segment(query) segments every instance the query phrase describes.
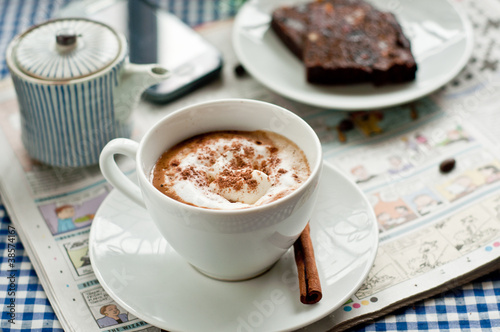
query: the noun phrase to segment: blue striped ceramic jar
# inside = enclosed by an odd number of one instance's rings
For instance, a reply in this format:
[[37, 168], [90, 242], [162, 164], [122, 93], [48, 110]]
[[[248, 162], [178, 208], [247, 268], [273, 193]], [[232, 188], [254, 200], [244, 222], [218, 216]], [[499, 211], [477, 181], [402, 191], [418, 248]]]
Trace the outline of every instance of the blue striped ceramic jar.
[[116, 137], [129, 137], [131, 133], [130, 115], [143, 90], [167, 78], [167, 71], [156, 65], [130, 65], [127, 60], [127, 44], [125, 38], [106, 25], [86, 19], [60, 19], [46, 22], [30, 29], [14, 39], [10, 44], [6, 54], [7, 62], [16, 91], [20, 110], [22, 139], [24, 146], [32, 158], [46, 164], [61, 167], [75, 167], [92, 165], [98, 163], [100, 152], [107, 142]]

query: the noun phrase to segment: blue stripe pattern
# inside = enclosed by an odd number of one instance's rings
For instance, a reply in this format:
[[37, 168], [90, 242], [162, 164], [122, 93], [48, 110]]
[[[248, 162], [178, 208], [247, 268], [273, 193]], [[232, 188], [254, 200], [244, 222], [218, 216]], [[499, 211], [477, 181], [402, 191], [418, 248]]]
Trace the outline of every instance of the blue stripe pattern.
[[[392, 314], [378, 319], [351, 331], [436, 331], [440, 330], [463, 331], [500, 331], [500, 272], [496, 271], [462, 287], [455, 286], [448, 291], [439, 295], [403, 308]], [[17, 289], [28, 292], [16, 298], [16, 303], [25, 309], [16, 316], [16, 325], [8, 324], [5, 307], [8, 303], [6, 277], [6, 269], [0, 269], [0, 301], [2, 305], [2, 315], [0, 319], [0, 330], [7, 332], [64, 332], [61, 327], [39, 282], [35, 272], [21, 243], [16, 243], [16, 260], [21, 261]], [[8, 75], [4, 54], [8, 43], [15, 35], [32, 25], [50, 18], [58, 8], [68, 2], [68, 0], [0, 0], [0, 78]], [[238, 0], [208, 0], [203, 2], [203, 10], [191, 4], [197, 2], [193, 0], [184, 0], [188, 3], [189, 11], [196, 7], [194, 15], [181, 15], [189, 25], [195, 25], [213, 20], [217, 10], [220, 20], [234, 15], [242, 1]], [[11, 223], [4, 207], [0, 202], [0, 266], [5, 266], [7, 257], [7, 228]], [[180, 0], [147, 0], [147, 1], [180, 15], [184, 7], [178, 6]], [[35, 97], [41, 102], [38, 107], [49, 108], [51, 101], [45, 97], [48, 87], [36, 87]], [[77, 112], [82, 120], [76, 123], [83, 123], [82, 119], [88, 120], [88, 106], [79, 99]], [[45, 129], [55, 134], [54, 115], [46, 118]], [[57, 137], [48, 135], [48, 145], [53, 147]], [[111, 86], [118, 84], [115, 70]], [[79, 151], [83, 150], [84, 141], [80, 141]], [[83, 92], [85, 87], [79, 86], [79, 92]], [[78, 132], [83, 128], [74, 128]]]
[[[60, 8], [67, 4], [71, 0], [24, 0], [20, 1], [12, 0], [0, 0], [0, 51], [0, 78], [6, 77], [9, 73], [5, 60], [5, 51], [9, 42], [14, 36], [35, 24], [41, 23], [53, 17], [54, 13]], [[197, 1], [189, 0], [142, 0], [163, 9], [178, 15], [185, 23], [194, 26], [217, 19], [227, 19], [235, 15], [238, 9], [244, 2], [244, 0], [217, 0], [203, 1], [203, 4], [190, 15], [183, 13], [185, 7], [190, 13], [195, 6], [192, 5]], [[52, 72], [53, 68], [48, 71]]]
[[5, 59], [5, 51], [9, 42], [19, 33], [26, 30], [33, 25], [43, 22], [51, 18], [57, 10], [67, 4], [71, 0], [24, 0], [20, 1], [14, 0], [0, 0], [0, 78], [6, 77], [9, 73]]
[[[18, 40], [13, 54], [17, 67], [29, 76], [53, 80], [68, 80], [87, 76], [106, 67], [115, 60], [120, 48], [120, 43], [115, 33], [109, 27], [93, 21], [78, 19], [65, 19], [49, 21], [40, 25], [36, 29], [30, 30]], [[68, 51], [68, 46], [53, 45], [55, 36], [63, 29], [71, 29], [75, 31], [76, 37], [75, 51]], [[54, 52], [53, 46], [58, 51]]]
[[[24, 310], [16, 312], [16, 325], [9, 324], [5, 307], [8, 303], [5, 265], [7, 257], [7, 228], [11, 223], [0, 198], [0, 267], [0, 302], [2, 306], [2, 313], [0, 317], [0, 331], [7, 332], [64, 332], [46, 296], [27, 255], [21, 243], [16, 242], [16, 261], [20, 263], [16, 289], [23, 291], [16, 298], [16, 305]], [[10, 75], [5, 60], [5, 51], [10, 40], [16, 35], [31, 26], [42, 22], [52, 17], [57, 10], [69, 2], [69, 0], [0, 0], [0, 79]], [[198, 8], [195, 14], [184, 17], [185, 22], [191, 25], [196, 25], [213, 20], [213, 6], [223, 2], [219, 18], [228, 18], [236, 13], [237, 6], [233, 3], [241, 3], [241, 1], [229, 0], [203, 1], [203, 8]], [[55, 114], [49, 114], [44, 118], [38, 118], [44, 131], [50, 133], [46, 138], [45, 142], [40, 142], [41, 146], [45, 146], [49, 155], [53, 155], [57, 141], [57, 129], [55, 125]], [[35, 86], [30, 92], [37, 102], [36, 108], [49, 109], [52, 105], [52, 99], [47, 97], [49, 86]], [[79, 126], [88, 120], [88, 107], [81, 96], [85, 90], [84, 86], [72, 87], [78, 90], [79, 100], [75, 101], [77, 106], [76, 112], [81, 119], [75, 123]], [[162, 7], [180, 16], [177, 5], [180, 0], [157, 0]], [[109, 92], [118, 84], [117, 68], [113, 68], [113, 75], [109, 78], [107, 88]], [[130, 126], [119, 126], [116, 136], [130, 137]], [[84, 142], [80, 139], [76, 151], [84, 151]], [[109, 94], [109, 104], [113, 105], [113, 95]], [[77, 133], [83, 131], [83, 126], [74, 129]], [[83, 155], [84, 164], [88, 163]], [[71, 90], [71, 94], [76, 92]]]
[[114, 90], [118, 82], [117, 74], [123, 66], [124, 59], [108, 73], [98, 79], [73, 85], [52, 85], [39, 83], [25, 82], [15, 75], [11, 75], [15, 85], [20, 108], [22, 132], [22, 139], [28, 153], [35, 159], [47, 164], [62, 167], [73, 167], [97, 164], [100, 152], [106, 143], [110, 140], [117, 137], [129, 137], [131, 130], [131, 124], [126, 121], [115, 121], [113, 99]]
[[[0, 200], [0, 267], [0, 304], [2, 307], [2, 312], [0, 318], [0, 331], [9, 332], [64, 332], [49, 302], [26, 253], [23, 246], [19, 240], [17, 232], [15, 234], [14, 243], [8, 241], [9, 229], [12, 225], [5, 209]], [[10, 305], [12, 296], [8, 296], [8, 292], [12, 289], [16, 292], [15, 303], [15, 324], [8, 323], [10, 318], [8, 305]], [[15, 261], [14, 272], [10, 271], [8, 258], [9, 250], [8, 244], [15, 245]], [[9, 278], [12, 272], [15, 276], [15, 282], [11, 286]]]

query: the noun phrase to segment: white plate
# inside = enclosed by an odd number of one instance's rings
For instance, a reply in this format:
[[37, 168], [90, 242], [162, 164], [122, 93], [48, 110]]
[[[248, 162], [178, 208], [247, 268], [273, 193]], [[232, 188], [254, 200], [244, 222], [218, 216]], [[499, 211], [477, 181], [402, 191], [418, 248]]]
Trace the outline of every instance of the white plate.
[[277, 6], [296, 3], [300, 0], [253, 0], [245, 4], [240, 10], [235, 20], [233, 35], [233, 46], [239, 60], [253, 77], [275, 92], [293, 100], [320, 107], [347, 110], [372, 109], [392, 106], [408, 102], [429, 94], [445, 84], [458, 74], [467, 62], [473, 49], [473, 34], [470, 22], [463, 12], [446, 0], [402, 0], [398, 1], [376, 0], [369, 1], [379, 9], [394, 12], [412, 44], [412, 50], [418, 65], [416, 81], [409, 83], [379, 87], [368, 84], [333, 87], [313, 85], [306, 82], [304, 65], [291, 53], [269, 28], [270, 14]]
[[172, 331], [241, 331], [278, 331], [295, 329], [309, 324], [327, 315], [342, 305], [359, 288], [369, 272], [375, 258], [378, 242], [378, 232], [375, 216], [367, 199], [355, 185], [330, 166], [325, 165], [317, 208], [311, 223], [311, 233], [323, 290], [323, 299], [315, 305], [300, 304], [296, 268], [292, 250], [288, 251], [271, 270], [259, 277], [241, 282], [227, 282], [214, 280], [202, 275], [181, 258], [160, 235], [156, 227], [144, 209], [137, 206], [116, 190], [112, 191], [97, 212], [91, 228], [90, 239], [90, 256], [95, 273], [102, 286], [117, 303], [134, 315], [158, 327]]

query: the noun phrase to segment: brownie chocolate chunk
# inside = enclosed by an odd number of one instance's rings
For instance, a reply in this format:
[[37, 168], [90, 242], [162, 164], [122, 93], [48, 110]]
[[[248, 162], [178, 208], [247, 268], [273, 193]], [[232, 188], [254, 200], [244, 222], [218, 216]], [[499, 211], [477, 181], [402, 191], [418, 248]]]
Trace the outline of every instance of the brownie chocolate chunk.
[[417, 67], [411, 52], [410, 42], [404, 35], [402, 30], [395, 17], [391, 13], [379, 11], [369, 4], [361, 0], [326, 0], [293, 7], [281, 7], [274, 11], [271, 25], [273, 29], [286, 46], [304, 62], [308, 82], [318, 84], [347, 84], [371, 82], [377, 85], [405, 82], [414, 80]]

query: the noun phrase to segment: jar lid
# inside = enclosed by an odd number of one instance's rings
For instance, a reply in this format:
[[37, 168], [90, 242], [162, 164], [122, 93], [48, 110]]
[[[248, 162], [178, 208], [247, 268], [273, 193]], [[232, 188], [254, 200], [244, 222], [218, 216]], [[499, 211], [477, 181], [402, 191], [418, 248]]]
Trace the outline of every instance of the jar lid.
[[67, 18], [48, 21], [32, 28], [21, 35], [17, 45], [13, 51], [13, 58], [19, 69], [27, 75], [40, 79], [54, 81], [71, 80], [88, 76], [100, 71], [109, 65], [120, 55], [121, 45], [119, 37], [115, 31], [106, 25], [92, 20], [77, 18]]

